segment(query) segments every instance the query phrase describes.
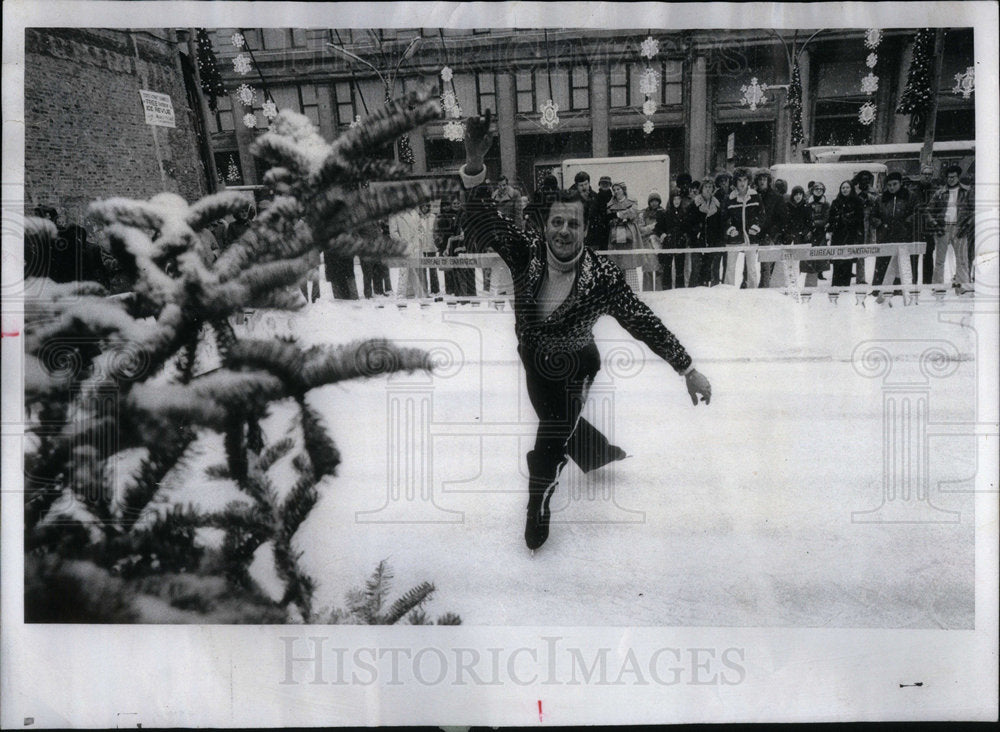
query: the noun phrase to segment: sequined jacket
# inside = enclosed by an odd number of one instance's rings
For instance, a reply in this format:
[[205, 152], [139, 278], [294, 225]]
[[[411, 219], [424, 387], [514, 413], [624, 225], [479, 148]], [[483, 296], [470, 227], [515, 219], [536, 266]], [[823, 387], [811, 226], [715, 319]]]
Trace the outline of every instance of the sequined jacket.
[[681, 374], [691, 363], [691, 358], [678, 340], [626, 283], [624, 273], [614, 262], [586, 247], [577, 266], [577, 276], [570, 294], [558, 308], [543, 320], [539, 315], [537, 298], [546, 269], [544, 240], [535, 231], [521, 231], [514, 222], [498, 213], [485, 186], [476, 186], [469, 194], [462, 220], [468, 251], [480, 252], [492, 248], [504, 261], [510, 270], [514, 285], [515, 329], [520, 346], [541, 354], [574, 353], [594, 344], [593, 325], [602, 314], [614, 317], [630, 335], [642, 341]]

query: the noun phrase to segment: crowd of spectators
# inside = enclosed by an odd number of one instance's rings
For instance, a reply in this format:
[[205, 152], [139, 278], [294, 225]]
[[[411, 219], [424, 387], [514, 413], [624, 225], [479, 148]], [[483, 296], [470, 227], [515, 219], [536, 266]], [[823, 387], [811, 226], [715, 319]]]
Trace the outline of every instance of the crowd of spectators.
[[[797, 286], [802, 272], [806, 289], [825, 279], [834, 287], [866, 284], [865, 259], [804, 259], [796, 266], [785, 261], [761, 262], [754, 248], [741, 253], [736, 247], [800, 244], [834, 246], [917, 241], [925, 243], [922, 268], [918, 256], [876, 256], [871, 285], [875, 288], [911, 284], [953, 285], [960, 291], [970, 290], [973, 282], [974, 191], [957, 164], [945, 167], [943, 180], [933, 181], [930, 168], [912, 180], [894, 171], [885, 176], [884, 190], [875, 190], [874, 176], [864, 170], [829, 193], [821, 181], [791, 188], [765, 171], [734, 170], [695, 181], [688, 173], [677, 174], [665, 196], [656, 190], [649, 192], [643, 207], [629, 195], [628, 183], [601, 176], [595, 189], [587, 172], [578, 172], [570, 187], [583, 199], [587, 224], [586, 245], [595, 250], [684, 250], [680, 252], [649, 253], [631, 260], [631, 273], [641, 267], [644, 280], [631, 283], [644, 291], [725, 284], [744, 288]], [[61, 221], [56, 209], [40, 206], [33, 212], [57, 225], [58, 238], [48, 252], [25, 251], [26, 276], [47, 276], [56, 281], [93, 280], [115, 293], [131, 289], [113, 254], [90, 239], [84, 226]], [[461, 197], [401, 213], [370, 228], [371, 237], [390, 237], [403, 242], [407, 258], [452, 257], [466, 254], [460, 225]], [[396, 298], [473, 297], [483, 292], [506, 296], [513, 288], [506, 268], [447, 267], [444, 259], [441, 267], [399, 267], [395, 294]], [[390, 270], [382, 261], [362, 260], [360, 294], [353, 259], [325, 251], [323, 273], [337, 299], [392, 297], [394, 293]], [[561, 192], [558, 180], [549, 174], [530, 197], [502, 176], [493, 183], [493, 201], [499, 213], [521, 228], [543, 227], [538, 215]], [[265, 198], [202, 234], [216, 256], [246, 231], [257, 212], [270, 202]], [[316, 300], [321, 292], [318, 274], [302, 287], [303, 295]], [[950, 249], [955, 255], [954, 282], [944, 283], [946, 257]]]

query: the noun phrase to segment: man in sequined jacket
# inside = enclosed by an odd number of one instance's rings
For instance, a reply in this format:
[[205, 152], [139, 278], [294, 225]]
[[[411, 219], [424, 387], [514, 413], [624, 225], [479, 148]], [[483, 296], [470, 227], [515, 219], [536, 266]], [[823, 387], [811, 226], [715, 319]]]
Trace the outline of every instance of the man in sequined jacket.
[[562, 468], [570, 457], [586, 472], [626, 455], [580, 415], [601, 362], [592, 329], [600, 315], [611, 315], [629, 332], [683, 375], [693, 404], [710, 401], [710, 384], [695, 368], [684, 347], [625, 282], [624, 273], [614, 262], [584, 246], [587, 229], [584, 205], [575, 191], [564, 192], [543, 212], [544, 232], [521, 231], [516, 223], [498, 214], [486, 185], [483, 158], [492, 143], [489, 112], [483, 117], [472, 117], [466, 122], [466, 163], [460, 172], [468, 193], [462, 223], [469, 251], [495, 250], [509, 267], [514, 283], [515, 328], [520, 356], [525, 368], [529, 397], [540, 421], [533, 450], [528, 453], [529, 487], [525, 542], [532, 551], [541, 546], [548, 536], [551, 513], [549, 504]]

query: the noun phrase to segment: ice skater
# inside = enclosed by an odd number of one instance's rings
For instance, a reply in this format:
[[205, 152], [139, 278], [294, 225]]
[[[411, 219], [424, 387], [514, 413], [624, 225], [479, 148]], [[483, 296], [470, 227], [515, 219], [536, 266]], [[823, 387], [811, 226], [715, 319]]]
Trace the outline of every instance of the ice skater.
[[626, 283], [623, 271], [611, 260], [584, 246], [587, 229], [584, 204], [576, 191], [561, 191], [539, 216], [544, 225], [541, 235], [529, 228], [523, 232], [516, 222], [498, 213], [485, 180], [484, 156], [493, 142], [490, 111], [484, 116], [467, 119], [465, 138], [466, 162], [459, 172], [467, 192], [462, 225], [469, 251], [493, 250], [505, 261], [513, 277], [515, 321], [519, 355], [525, 367], [528, 395], [539, 420], [535, 444], [527, 456], [530, 484], [524, 540], [533, 552], [549, 537], [550, 503], [560, 472], [570, 457], [585, 473], [627, 456], [621, 448], [610, 444], [604, 435], [580, 415], [591, 385], [601, 363], [592, 328], [601, 315], [613, 316], [632, 336], [642, 341], [684, 377], [693, 404], [710, 401], [711, 389], [708, 380], [693, 367], [691, 357], [673, 334]]

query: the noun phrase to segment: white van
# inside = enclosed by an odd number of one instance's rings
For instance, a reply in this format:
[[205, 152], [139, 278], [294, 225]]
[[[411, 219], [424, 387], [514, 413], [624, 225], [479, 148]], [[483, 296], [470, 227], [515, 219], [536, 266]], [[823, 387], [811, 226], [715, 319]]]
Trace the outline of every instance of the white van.
[[660, 193], [663, 205], [667, 206], [671, 183], [669, 155], [649, 155], [620, 157], [567, 159], [562, 164], [562, 175], [565, 188], [572, 185], [576, 172], [585, 171], [590, 175], [591, 187], [596, 190], [600, 177], [607, 175], [615, 182], [625, 182], [627, 190], [627, 196], [636, 201], [639, 208], [646, 208], [648, 194], [654, 190]]
[[832, 201], [838, 194], [840, 184], [846, 180], [852, 180], [860, 171], [869, 171], [874, 177], [873, 190], [879, 192], [883, 190], [887, 169], [886, 164], [861, 161], [839, 163], [794, 163], [773, 165], [769, 170], [773, 179], [784, 179], [788, 184], [788, 194], [796, 186], [801, 186], [808, 197], [810, 181], [821, 182], [825, 185], [827, 201]]

